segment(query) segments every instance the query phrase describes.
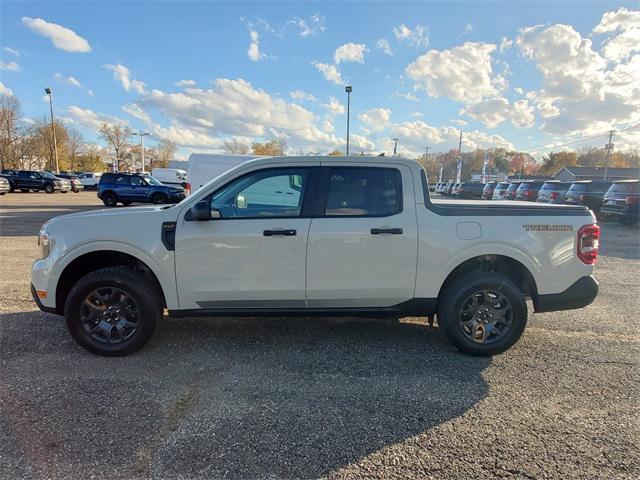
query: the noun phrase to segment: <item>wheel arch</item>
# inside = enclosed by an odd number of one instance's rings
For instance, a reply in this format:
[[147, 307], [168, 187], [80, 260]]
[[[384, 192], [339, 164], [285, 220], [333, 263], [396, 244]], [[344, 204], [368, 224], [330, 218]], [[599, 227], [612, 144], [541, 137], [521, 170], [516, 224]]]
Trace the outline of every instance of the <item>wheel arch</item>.
[[120, 265], [128, 266], [144, 274], [157, 291], [165, 308], [167, 304], [167, 298], [172, 296], [172, 292], [165, 292], [160, 281], [161, 275], [157, 266], [147, 259], [142, 259], [139, 255], [119, 249], [106, 247], [78, 253], [63, 266], [57, 278], [55, 293], [55, 308], [58, 313], [64, 312], [64, 305], [68, 294], [78, 280], [89, 273], [98, 269]]
[[515, 283], [525, 295], [531, 298], [535, 301], [538, 295], [538, 290], [535, 278], [528, 267], [518, 260], [508, 255], [494, 254], [484, 254], [471, 257], [463, 261], [453, 268], [441, 286], [438, 295], [439, 300], [443, 293], [454, 280], [467, 273], [474, 271], [487, 271], [501, 274], [505, 276]]

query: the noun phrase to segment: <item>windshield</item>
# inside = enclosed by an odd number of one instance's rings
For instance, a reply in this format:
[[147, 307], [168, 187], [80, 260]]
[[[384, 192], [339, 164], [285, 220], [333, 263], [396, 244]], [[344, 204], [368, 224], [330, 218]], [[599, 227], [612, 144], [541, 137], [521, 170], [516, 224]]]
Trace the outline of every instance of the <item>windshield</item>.
[[581, 183], [575, 183], [573, 184], [572, 184], [568, 191], [569, 193], [573, 193], [586, 192], [587, 190], [587, 184]]
[[154, 185], [157, 186], [164, 185], [160, 181], [149, 175], [145, 175], [144, 177], [143, 175], [144, 180], [150, 185]]
[[613, 183], [607, 192], [607, 195], [616, 194], [620, 194], [637, 193], [640, 191], [639, 187], [640, 183], [638, 182], [628, 182], [623, 183]]
[[51, 173], [47, 172], [40, 172], [40, 174], [42, 177], [49, 178], [57, 179], [59, 177], [57, 177]]
[[507, 189], [508, 192], [513, 192], [517, 190], [519, 188], [520, 184], [512, 184], [514, 183], [510, 184], [509, 185]]

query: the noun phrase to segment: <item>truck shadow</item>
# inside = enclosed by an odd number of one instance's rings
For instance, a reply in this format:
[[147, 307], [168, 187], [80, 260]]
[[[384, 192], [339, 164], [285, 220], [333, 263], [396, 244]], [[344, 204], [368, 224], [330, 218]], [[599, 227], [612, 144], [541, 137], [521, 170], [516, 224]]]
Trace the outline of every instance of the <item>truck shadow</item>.
[[600, 249], [600, 255], [628, 259], [640, 259], [640, 224], [632, 225], [622, 225], [614, 221], [607, 222], [598, 222], [601, 228]]
[[52, 218], [62, 215], [103, 208], [103, 206], [71, 205], [42, 206], [26, 205], [22, 206], [14, 205], [4, 205], [0, 204], [0, 237], [37, 235], [40, 228], [44, 223]]
[[[94, 473], [102, 476], [212, 478], [314, 478], [334, 472], [386, 447], [399, 443], [465, 413], [487, 394], [488, 388], [481, 374], [492, 360], [461, 355], [441, 339], [438, 329], [383, 320], [282, 318], [276, 319], [165, 319], [147, 348], [129, 357], [106, 359], [86, 353], [70, 340], [61, 318], [34, 312], [0, 315], [3, 332], [2, 374], [5, 387], [0, 398], [7, 407], [3, 429], [11, 436], [1, 442], [12, 446], [6, 455], [24, 457], [13, 464], [28, 462], [51, 475], [79, 470], [87, 477]], [[97, 455], [85, 445], [109, 445]], [[33, 436], [34, 424], [31, 419], [37, 419], [37, 435]]]

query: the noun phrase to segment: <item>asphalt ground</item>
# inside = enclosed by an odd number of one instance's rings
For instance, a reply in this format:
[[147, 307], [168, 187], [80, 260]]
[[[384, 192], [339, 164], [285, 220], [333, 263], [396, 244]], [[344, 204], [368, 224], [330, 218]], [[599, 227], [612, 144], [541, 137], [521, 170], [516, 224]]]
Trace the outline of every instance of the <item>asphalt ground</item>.
[[0, 199], [0, 479], [233, 478], [244, 479], [315, 478], [472, 479], [512, 478], [535, 479], [640, 479], [640, 274], [640, 240], [638, 228], [603, 223], [601, 256], [595, 272], [602, 290], [594, 304], [582, 310], [530, 315], [529, 324], [519, 344], [504, 354], [488, 359], [465, 356], [450, 346], [435, 327], [392, 321], [327, 318], [230, 319], [165, 318], [147, 347], [129, 357], [108, 359], [89, 354], [72, 342], [61, 317], [39, 312], [29, 294], [30, 266], [36, 254], [36, 234], [42, 222], [53, 216], [100, 206], [93, 192], [77, 194], [7, 194]]

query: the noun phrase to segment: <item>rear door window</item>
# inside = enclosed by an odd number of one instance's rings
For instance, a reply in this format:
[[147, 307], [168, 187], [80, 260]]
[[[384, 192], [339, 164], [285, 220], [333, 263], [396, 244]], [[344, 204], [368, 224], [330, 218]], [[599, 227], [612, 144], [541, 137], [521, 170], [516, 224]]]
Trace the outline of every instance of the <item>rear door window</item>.
[[325, 216], [357, 216], [380, 217], [397, 214], [402, 211], [402, 187], [400, 171], [394, 168], [368, 167], [331, 167], [327, 189], [327, 195], [324, 212]]

